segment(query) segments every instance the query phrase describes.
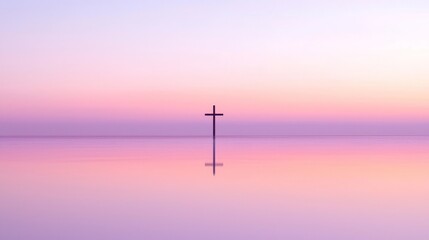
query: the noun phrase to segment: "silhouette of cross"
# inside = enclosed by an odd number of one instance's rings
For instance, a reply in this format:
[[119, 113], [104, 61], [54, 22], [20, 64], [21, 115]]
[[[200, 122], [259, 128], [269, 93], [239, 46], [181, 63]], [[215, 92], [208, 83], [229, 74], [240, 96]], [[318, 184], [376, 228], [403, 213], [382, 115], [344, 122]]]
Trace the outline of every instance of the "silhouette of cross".
[[223, 113], [216, 113], [215, 109], [215, 105], [213, 105], [213, 113], [206, 113], [205, 116], [213, 116], [213, 138], [215, 138], [216, 134], [215, 120], [216, 116], [223, 116]]

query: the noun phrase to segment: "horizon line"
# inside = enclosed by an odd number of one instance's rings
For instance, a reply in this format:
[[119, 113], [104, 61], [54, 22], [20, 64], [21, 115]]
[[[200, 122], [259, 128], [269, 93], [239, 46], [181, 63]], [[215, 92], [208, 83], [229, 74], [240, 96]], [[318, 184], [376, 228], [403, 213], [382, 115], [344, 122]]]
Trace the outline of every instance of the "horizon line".
[[[0, 139], [6, 139], [10, 138], [21, 139], [29, 138], [38, 139], [36, 138], [45, 139], [80, 139], [89, 138], [96, 139], [117, 139], [126, 138], [130, 139], [147, 138], [213, 138], [213, 135], [0, 135]], [[321, 137], [429, 137], [429, 134], [271, 134], [233, 134], [229, 135], [228, 134], [224, 135], [216, 135], [216, 138], [298, 138]]]

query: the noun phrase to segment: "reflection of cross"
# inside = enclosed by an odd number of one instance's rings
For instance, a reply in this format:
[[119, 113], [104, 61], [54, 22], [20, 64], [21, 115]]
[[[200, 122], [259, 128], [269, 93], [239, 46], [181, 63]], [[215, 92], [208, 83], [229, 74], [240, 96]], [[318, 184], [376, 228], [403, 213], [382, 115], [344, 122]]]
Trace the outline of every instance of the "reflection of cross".
[[216, 173], [216, 167], [219, 166], [217, 167], [222, 167], [223, 165], [223, 163], [216, 163], [216, 148], [215, 141], [216, 141], [214, 137], [213, 140], [213, 159], [212, 163], [205, 163], [205, 166], [208, 166], [213, 167], [213, 175], [217, 174]]
[[213, 105], [213, 113], [206, 113], [205, 116], [213, 116], [213, 139], [216, 135], [215, 126], [215, 120], [216, 116], [223, 116], [223, 114], [221, 113], [216, 113], [215, 110], [215, 105]]

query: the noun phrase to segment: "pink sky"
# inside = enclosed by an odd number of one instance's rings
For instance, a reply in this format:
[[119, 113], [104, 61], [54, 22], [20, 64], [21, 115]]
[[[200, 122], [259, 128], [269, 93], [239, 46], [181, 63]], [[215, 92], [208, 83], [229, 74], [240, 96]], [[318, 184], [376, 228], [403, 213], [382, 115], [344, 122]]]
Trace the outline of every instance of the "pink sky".
[[[159, 127], [159, 135], [182, 131], [184, 122], [191, 127], [193, 122], [200, 122], [198, 129], [202, 128], [203, 115], [214, 103], [225, 114], [224, 121], [258, 124], [263, 129], [266, 122], [278, 124], [280, 132], [288, 133], [292, 122], [314, 123], [315, 132], [327, 129], [316, 127], [327, 122], [334, 133], [338, 123], [352, 124], [346, 129], [356, 132], [360, 127], [370, 125], [387, 125], [393, 131], [401, 126], [414, 133], [420, 124], [429, 123], [429, 69], [427, 65], [429, 58], [429, 4], [423, 1], [305, 1], [217, 1], [211, 4], [196, 1], [143, 3], [139, 1], [53, 3], [36, 1], [17, 1], [0, 3], [0, 27], [2, 34], [0, 41], [0, 134], [55, 133], [73, 133], [74, 129], [80, 134], [98, 122], [105, 127], [106, 133], [112, 132], [111, 126], [133, 133], [130, 122], [139, 123], [139, 134], [158, 133], [152, 129], [155, 122]], [[225, 134], [239, 132], [252, 133], [249, 128], [236, 127], [224, 128]], [[192, 133], [203, 133], [190, 127]], [[45, 125], [55, 126], [46, 130]]]

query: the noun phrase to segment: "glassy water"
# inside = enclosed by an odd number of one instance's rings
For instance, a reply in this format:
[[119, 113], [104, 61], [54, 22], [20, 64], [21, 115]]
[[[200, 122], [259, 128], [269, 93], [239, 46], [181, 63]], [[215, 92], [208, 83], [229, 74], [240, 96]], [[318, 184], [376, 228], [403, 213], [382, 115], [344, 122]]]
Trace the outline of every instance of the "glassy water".
[[22, 139], [0, 138], [0, 239], [175, 239], [378, 239], [429, 240], [429, 137], [302, 137], [298, 138], [217, 138], [216, 145], [216, 175], [213, 175], [213, 143], [211, 138], [90, 138]]

